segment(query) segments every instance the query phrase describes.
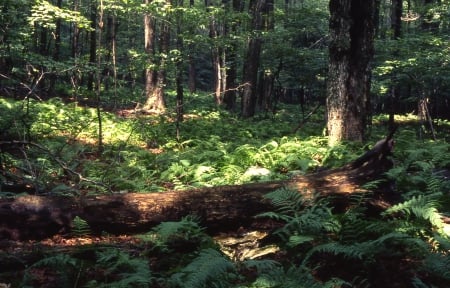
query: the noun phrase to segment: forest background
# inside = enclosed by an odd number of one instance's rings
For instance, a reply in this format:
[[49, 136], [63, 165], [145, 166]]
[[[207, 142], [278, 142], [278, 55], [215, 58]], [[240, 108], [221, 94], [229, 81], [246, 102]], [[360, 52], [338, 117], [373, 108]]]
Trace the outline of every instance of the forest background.
[[[24, 194], [81, 197], [114, 193], [151, 192], [286, 179], [297, 173], [309, 173], [325, 167], [337, 167], [351, 160], [398, 125], [394, 157], [395, 167], [387, 173], [388, 179], [396, 179], [395, 188], [403, 200], [374, 218], [366, 218], [361, 198], [355, 197], [355, 205], [344, 213], [336, 213], [327, 201], [309, 205], [289, 191], [282, 190], [270, 196], [277, 210], [264, 216], [287, 224], [275, 232], [281, 250], [271, 259], [237, 259], [223, 254], [195, 217], [162, 224], [140, 238], [130, 240], [135, 246], [96, 244], [87, 258], [79, 250], [44, 252], [39, 257], [15, 258], [2, 254], [2, 267], [20, 267], [17, 272], [0, 273], [0, 282], [32, 287], [92, 286], [143, 287], [300, 287], [304, 286], [405, 287], [446, 287], [450, 281], [448, 209], [449, 129], [449, 1], [418, 0], [402, 1], [377, 1], [373, 8], [375, 51], [370, 68], [370, 106], [363, 142], [344, 141], [328, 146], [326, 109], [329, 50], [329, 1], [164, 1], [55, 0], [49, 1], [1, 0], [0, 24], [0, 177], [2, 198], [19, 197]], [[91, 233], [87, 222], [77, 218], [70, 236], [85, 237]], [[48, 267], [60, 267], [55, 272]]]

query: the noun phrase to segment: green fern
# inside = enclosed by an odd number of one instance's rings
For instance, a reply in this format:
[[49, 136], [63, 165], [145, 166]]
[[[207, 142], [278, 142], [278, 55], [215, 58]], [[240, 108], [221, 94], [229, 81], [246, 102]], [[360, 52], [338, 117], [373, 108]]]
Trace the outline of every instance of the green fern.
[[316, 253], [326, 253], [334, 255], [339, 255], [345, 258], [364, 260], [365, 263], [374, 262], [377, 256], [384, 255], [393, 255], [397, 253], [396, 248], [399, 247], [403, 247], [407, 251], [414, 251], [414, 255], [425, 255], [429, 247], [425, 242], [420, 239], [401, 233], [396, 232], [393, 232], [383, 235], [376, 239], [358, 243], [346, 244], [342, 244], [338, 242], [330, 242], [316, 246], [309, 251], [303, 261], [304, 265], [308, 262], [311, 256]]
[[427, 256], [424, 261], [423, 269], [428, 273], [432, 274], [437, 278], [443, 279], [447, 281], [450, 281], [450, 257], [445, 253], [432, 253]]
[[229, 287], [231, 286], [231, 280], [235, 274], [235, 267], [233, 263], [218, 251], [209, 248], [201, 251], [198, 256], [189, 264], [171, 277], [170, 282], [174, 287], [190, 288]]
[[315, 239], [321, 237], [326, 233], [336, 233], [341, 228], [339, 223], [336, 218], [332, 215], [331, 209], [327, 207], [328, 203], [325, 201], [319, 202], [311, 206], [305, 206], [306, 203], [300, 193], [294, 190], [283, 188], [267, 194], [265, 197], [271, 200], [277, 211], [278, 212], [269, 212], [258, 215], [258, 217], [267, 217], [286, 222], [286, 224], [275, 232], [286, 243], [288, 247], [295, 247], [301, 244], [313, 241]]
[[279, 268], [281, 264], [278, 262], [274, 260], [264, 259], [250, 259], [242, 262], [241, 265], [247, 269], [254, 269], [256, 270], [258, 274], [264, 274]]
[[74, 276], [76, 271], [79, 269], [80, 265], [78, 260], [66, 254], [56, 254], [56, 255], [43, 258], [32, 265], [26, 270], [23, 279], [21, 287], [31, 287], [27, 285], [32, 285], [33, 279], [33, 275], [31, 271], [36, 268], [51, 268], [52, 272], [54, 270], [57, 277], [56, 283], [62, 287], [71, 287], [70, 285], [76, 281]]
[[87, 236], [91, 234], [91, 230], [89, 224], [83, 219], [76, 215], [72, 222], [72, 229], [71, 233], [72, 237], [78, 237]]
[[129, 254], [113, 248], [109, 248], [97, 253], [97, 262], [96, 266], [102, 270], [104, 274], [104, 280], [91, 280], [85, 287], [125, 288], [130, 287], [150, 287], [153, 278], [150, 270], [148, 261], [144, 259], [136, 257], [131, 257]]
[[253, 288], [327, 288], [342, 287], [350, 284], [342, 280], [335, 278], [330, 280], [326, 282], [322, 282], [315, 279], [310, 270], [303, 266], [298, 267], [296, 266], [292, 266], [289, 268], [285, 269], [279, 266], [277, 267], [273, 267], [273, 269], [264, 273], [260, 274], [256, 280], [250, 285], [244, 287]]
[[438, 199], [442, 196], [441, 193], [435, 193], [433, 194], [425, 195], [421, 195], [413, 197], [409, 200], [398, 204], [391, 207], [384, 212], [383, 215], [393, 215], [397, 213], [400, 213], [408, 217], [409, 217], [413, 214], [416, 218], [424, 220], [428, 222], [439, 231], [441, 232], [445, 224], [442, 219], [442, 215], [438, 211], [439, 204]]
[[[265, 195], [264, 197], [272, 202], [273, 206], [275, 207], [280, 218], [289, 217], [289, 216], [293, 217], [297, 216], [304, 206], [306, 202], [300, 193], [292, 189], [286, 188], [281, 188], [276, 190]], [[258, 216], [265, 217], [276, 217], [275, 214], [261, 214]]]

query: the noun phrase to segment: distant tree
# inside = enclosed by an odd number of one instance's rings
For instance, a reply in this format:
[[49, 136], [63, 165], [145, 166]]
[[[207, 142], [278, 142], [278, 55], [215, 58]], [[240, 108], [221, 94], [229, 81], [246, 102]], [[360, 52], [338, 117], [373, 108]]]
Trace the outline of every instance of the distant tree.
[[[391, 38], [398, 41], [401, 35], [402, 27], [402, 22], [401, 18], [403, 9], [403, 0], [392, 0], [392, 4], [390, 17], [391, 21]], [[395, 118], [396, 106], [398, 105], [398, 101], [400, 96], [399, 85], [397, 85], [395, 77], [393, 77], [392, 82], [390, 89], [390, 100], [388, 105], [389, 109], [389, 127], [391, 131], [395, 125]], [[399, 55], [399, 50], [394, 50], [393, 55], [394, 57]]]
[[[166, 105], [164, 97], [164, 88], [166, 79], [165, 62], [165, 55], [157, 55], [156, 46], [156, 20], [152, 12], [147, 11], [144, 15], [144, 40], [145, 52], [147, 55], [147, 63], [145, 71], [145, 88], [146, 102], [144, 105], [144, 110], [151, 110], [157, 112], [164, 112], [166, 108]], [[159, 47], [162, 53], [168, 51], [169, 33], [169, 29], [168, 24], [163, 21], [159, 25], [160, 30], [159, 33]], [[144, 4], [148, 5], [152, 4], [152, 0], [144, 0]], [[156, 61], [158, 57], [160, 61]]]
[[241, 112], [243, 117], [250, 117], [254, 116], [255, 112], [257, 96], [256, 92], [257, 88], [258, 71], [259, 67], [262, 44], [261, 31], [263, 22], [262, 21], [262, 16], [263, 10], [266, 4], [266, 0], [250, 0], [249, 7], [249, 13], [251, 16], [251, 30], [248, 42], [247, 51], [244, 59], [244, 63], [242, 81], [242, 93]]
[[329, 25], [330, 31], [329, 64], [327, 91], [327, 125], [329, 137], [329, 145], [331, 146], [343, 140], [362, 141], [365, 135], [366, 129], [370, 114], [370, 79], [371, 73], [370, 62], [374, 54], [373, 41], [374, 37], [375, 1], [355, 0], [330, 0], [329, 6], [330, 10], [330, 20]]
[[[91, 0], [90, 10], [91, 29], [89, 37], [90, 41], [89, 50], [89, 61], [90, 65], [94, 66], [96, 65], [97, 57], [97, 5], [97, 1], [95, 0]], [[92, 70], [89, 74], [87, 82], [87, 89], [91, 91], [95, 90], [94, 89], [95, 74]]]

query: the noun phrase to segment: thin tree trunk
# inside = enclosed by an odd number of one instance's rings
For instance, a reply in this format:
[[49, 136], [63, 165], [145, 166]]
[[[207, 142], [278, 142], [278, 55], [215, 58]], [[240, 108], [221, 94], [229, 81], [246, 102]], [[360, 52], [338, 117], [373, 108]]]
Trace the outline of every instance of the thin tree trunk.
[[[394, 41], [399, 39], [401, 36], [401, 26], [402, 22], [401, 18], [403, 9], [403, 0], [392, 0], [391, 19], [391, 24], [392, 38]], [[393, 129], [395, 126], [395, 114], [397, 107], [398, 100], [400, 96], [400, 92], [396, 77], [392, 77], [392, 82], [390, 90], [389, 116], [388, 123], [389, 129]], [[398, 57], [399, 52], [400, 51], [396, 50], [392, 53], [394, 57]]]
[[[55, 61], [59, 61], [60, 57], [61, 39], [61, 24], [62, 20], [61, 19], [57, 19], [55, 24], [56, 24], [55, 32], [54, 37], [54, 43], [53, 60]], [[50, 79], [48, 90], [49, 95], [54, 95], [55, 91], [55, 87], [57, 79], [57, 74], [56, 76], [57, 71], [53, 68], [52, 72], [49, 77]], [[56, 5], [58, 8], [62, 8], [62, 0], [57, 0]]]
[[[177, 59], [176, 66], [177, 71], [176, 72], [176, 90], [177, 94], [176, 99], [176, 105], [177, 123], [176, 127], [177, 139], [180, 139], [180, 124], [183, 120], [184, 114], [184, 105], [183, 82], [183, 65], [184, 63], [182, 55], [184, 51], [184, 45], [182, 35], [182, 26], [183, 24], [182, 19], [182, 15], [176, 15], [177, 29], [176, 44], [178, 51], [180, 51], [179, 59]], [[177, 7], [183, 7], [183, 0], [178, 0]]]
[[[90, 33], [90, 40], [89, 59], [89, 63], [93, 66], [97, 65], [96, 64], [97, 56], [97, 2], [96, 0], [92, 0], [91, 5], [91, 26], [92, 30]], [[90, 91], [94, 91], [94, 81], [95, 73], [91, 72], [89, 72], [87, 83], [87, 89]]]

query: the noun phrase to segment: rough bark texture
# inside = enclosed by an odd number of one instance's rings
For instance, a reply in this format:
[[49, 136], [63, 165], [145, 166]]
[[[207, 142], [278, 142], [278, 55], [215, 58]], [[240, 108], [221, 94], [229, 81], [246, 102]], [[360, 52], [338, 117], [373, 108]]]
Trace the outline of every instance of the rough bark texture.
[[[117, 234], [149, 231], [152, 227], [164, 221], [176, 221], [187, 215], [198, 215], [203, 225], [212, 231], [225, 231], [247, 226], [255, 221], [254, 216], [258, 214], [272, 209], [270, 203], [264, 198], [265, 194], [281, 187], [295, 189], [306, 197], [314, 195], [325, 196], [333, 195], [341, 197], [333, 197], [340, 207], [348, 205], [346, 199], [349, 194], [368, 192], [360, 185], [377, 179], [393, 165], [387, 157], [392, 149], [392, 141], [389, 137], [376, 144], [374, 148], [359, 158], [343, 167], [302, 176], [298, 176], [286, 181], [227, 186], [161, 193], [141, 194], [117, 194], [79, 198], [65, 197], [24, 196], [16, 198], [0, 199], [0, 239], [40, 239], [57, 234], [70, 233], [74, 217], [78, 216], [88, 223], [93, 232], [99, 233], [103, 231]], [[386, 198], [379, 195], [370, 195], [373, 201], [382, 201]]]
[[374, 20], [375, 1], [353, 0], [330, 0], [330, 27], [329, 66], [327, 100], [329, 141], [331, 146], [343, 140], [359, 141], [363, 139], [369, 113], [370, 69], [369, 64], [373, 55]]
[[[147, 99], [143, 109], [147, 111], [164, 112], [166, 108], [166, 105], [164, 97], [164, 87], [166, 79], [165, 64], [163, 59], [158, 64], [155, 60], [156, 51], [155, 40], [156, 21], [152, 14], [146, 13], [144, 16], [144, 47], [148, 58], [147, 67], [145, 70], [145, 91]], [[160, 47], [161, 53], [167, 52], [169, 39], [168, 25], [164, 23], [160, 24], [161, 29], [160, 34]], [[150, 4], [153, 0], [145, 0], [143, 4]]]
[[247, 52], [245, 57], [242, 80], [243, 84], [241, 102], [241, 111], [243, 117], [251, 117], [255, 114], [257, 95], [256, 95], [258, 72], [260, 60], [260, 56], [262, 44], [262, 40], [260, 34], [262, 26], [262, 11], [265, 4], [265, 0], [252, 0], [249, 4], [249, 11], [252, 16], [252, 28], [255, 34], [249, 38]]

